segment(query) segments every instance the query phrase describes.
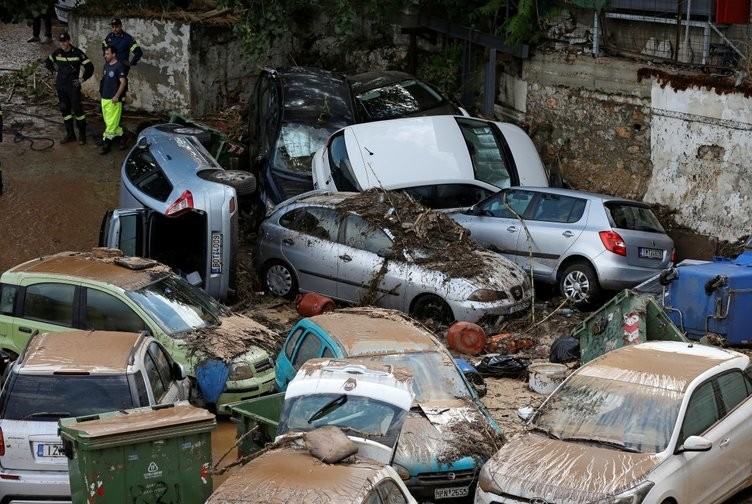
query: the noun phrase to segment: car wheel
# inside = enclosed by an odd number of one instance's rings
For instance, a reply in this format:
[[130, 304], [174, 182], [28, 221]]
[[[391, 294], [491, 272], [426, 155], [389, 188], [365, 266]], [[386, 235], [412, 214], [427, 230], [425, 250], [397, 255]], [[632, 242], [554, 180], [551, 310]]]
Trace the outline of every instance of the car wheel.
[[430, 318], [437, 322], [444, 324], [449, 324], [455, 320], [451, 309], [447, 303], [441, 298], [435, 295], [424, 295], [417, 298], [413, 303], [409, 314], [414, 318], [424, 320]]
[[601, 289], [595, 271], [590, 265], [583, 262], [578, 262], [570, 265], [561, 273], [559, 281], [559, 289], [561, 294], [576, 306], [586, 306], [597, 300], [601, 293]]
[[238, 196], [244, 196], [252, 194], [256, 191], [256, 178], [252, 173], [239, 170], [214, 170], [210, 171], [207, 170], [199, 172], [199, 176], [203, 179], [223, 184], [234, 188]]
[[289, 266], [280, 261], [276, 261], [269, 264], [264, 268], [262, 278], [269, 292], [279, 297], [291, 299], [297, 294], [298, 288], [298, 283], [292, 270]]

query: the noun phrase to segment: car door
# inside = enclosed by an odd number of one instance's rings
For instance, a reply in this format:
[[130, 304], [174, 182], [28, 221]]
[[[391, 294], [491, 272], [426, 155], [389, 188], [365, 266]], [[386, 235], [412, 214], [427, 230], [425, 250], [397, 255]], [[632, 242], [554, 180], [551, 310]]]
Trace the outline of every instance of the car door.
[[340, 234], [341, 247], [337, 251], [338, 266], [337, 271], [337, 298], [359, 304], [375, 304], [404, 311], [405, 298], [404, 294], [409, 280], [406, 275], [406, 267], [402, 258], [391, 258], [393, 242], [384, 230], [376, 228], [357, 215], [350, 213], [343, 218]]
[[320, 207], [299, 207], [280, 217], [279, 224], [286, 230], [279, 243], [281, 256], [290, 264], [296, 268], [299, 290], [310, 291], [331, 297], [337, 297], [337, 288], [336, 284], [339, 250], [341, 246], [337, 243], [338, 229], [338, 215], [334, 210]]
[[18, 354], [25, 346], [33, 331], [48, 332], [70, 330], [77, 328], [77, 284], [41, 281], [20, 287], [18, 294], [16, 310], [12, 318], [10, 334], [12, 350]]
[[174, 362], [163, 347], [157, 341], [151, 341], [144, 356], [145, 360], [144, 365], [147, 377], [154, 395], [154, 403], [158, 404], [171, 403], [188, 398], [182, 383], [178, 383], [174, 374]]
[[469, 210], [462, 213], [451, 214], [452, 218], [462, 226], [470, 230], [472, 239], [479, 244], [512, 260], [516, 260], [518, 237], [525, 232], [521, 220], [526, 214], [527, 210], [537, 193], [529, 191], [516, 189], [503, 190], [480, 202]]
[[312, 358], [325, 357], [342, 357], [341, 352], [333, 347], [330, 343], [312, 327], [299, 327], [288, 338], [284, 350], [285, 359], [278, 358], [275, 371], [277, 379], [277, 386], [280, 391], [284, 391], [289, 383], [295, 376], [302, 365]]
[[148, 251], [149, 234], [146, 229], [151, 210], [144, 208], [138, 208], [128, 209], [123, 208], [108, 211], [105, 215], [100, 230], [99, 246], [121, 249], [126, 256], [147, 257]]
[[[677, 444], [679, 448], [685, 439], [692, 435], [699, 435], [711, 442], [712, 446], [708, 452], [683, 452], [677, 455], [681, 461], [675, 488], [684, 489], [684, 495], [680, 502], [708, 503], [722, 501], [738, 488], [750, 475], [749, 448], [749, 441], [751, 433], [748, 419], [752, 405], [749, 398], [750, 388], [748, 381], [737, 370], [726, 376], [722, 375], [702, 383], [693, 393], [688, 402]], [[727, 407], [737, 402], [731, 411], [727, 411]]]
[[526, 212], [525, 227], [518, 236], [515, 255], [517, 263], [528, 272], [532, 267], [535, 278], [551, 278], [554, 274], [557, 266], [570, 248], [584, 231], [587, 220], [588, 199], [542, 192], [538, 194]]

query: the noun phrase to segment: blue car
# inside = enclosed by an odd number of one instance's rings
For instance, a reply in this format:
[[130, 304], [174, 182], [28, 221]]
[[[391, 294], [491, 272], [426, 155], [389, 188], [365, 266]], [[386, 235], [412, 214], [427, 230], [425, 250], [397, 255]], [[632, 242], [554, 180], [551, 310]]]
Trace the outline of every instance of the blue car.
[[502, 437], [501, 430], [484, 407], [474, 387], [469, 383], [449, 352], [429, 331], [402, 313], [394, 310], [367, 308], [352, 308], [301, 319], [291, 330], [277, 359], [276, 368], [276, 386], [283, 392], [304, 362], [312, 358], [321, 357], [339, 358], [352, 357], [381, 364], [405, 366], [413, 371], [415, 402], [404, 425], [392, 464], [417, 501], [466, 498], [473, 495], [480, 467], [501, 445]]

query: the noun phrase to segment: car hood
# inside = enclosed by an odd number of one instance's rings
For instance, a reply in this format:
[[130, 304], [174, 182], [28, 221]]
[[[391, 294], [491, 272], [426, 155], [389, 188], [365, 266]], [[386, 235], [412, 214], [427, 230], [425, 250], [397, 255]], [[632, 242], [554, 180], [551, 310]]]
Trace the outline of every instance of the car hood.
[[647, 478], [648, 474], [665, 459], [665, 455], [623, 452], [614, 449], [556, 440], [539, 434], [529, 433], [520, 436], [504, 446], [486, 465], [486, 469], [490, 474], [496, 486], [502, 488], [505, 494], [526, 500], [537, 499], [564, 504], [584, 502], [595, 502], [633, 487]]
[[452, 400], [422, 402], [411, 410], [402, 428], [393, 462], [407, 468], [411, 475], [429, 472], [469, 469], [476, 467], [476, 460], [481, 462], [489, 458], [501, 444], [501, 437], [478, 407], [469, 400], [456, 399]]

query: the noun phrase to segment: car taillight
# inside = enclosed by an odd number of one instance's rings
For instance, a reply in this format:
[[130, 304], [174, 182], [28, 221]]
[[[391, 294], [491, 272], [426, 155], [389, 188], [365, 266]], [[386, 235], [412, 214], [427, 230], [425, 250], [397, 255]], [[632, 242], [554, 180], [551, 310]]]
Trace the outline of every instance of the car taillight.
[[4, 438], [2, 430], [2, 428], [0, 428], [0, 456], [4, 456], [5, 454], [5, 447]]
[[676, 263], [677, 257], [676, 249], [674, 249], [672, 250], [671, 261], [672, 263]]
[[624, 242], [621, 236], [617, 233], [611, 230], [609, 231], [603, 231], [599, 232], [599, 235], [603, 244], [607, 250], [621, 256], [626, 256], [626, 247]]
[[229, 210], [230, 214], [234, 214], [236, 209], [236, 202], [234, 197], [233, 196], [230, 200], [229, 205]]
[[193, 203], [192, 193], [186, 189], [181, 195], [173, 204], [168, 207], [165, 213], [166, 216], [176, 216], [183, 212], [194, 208]]

